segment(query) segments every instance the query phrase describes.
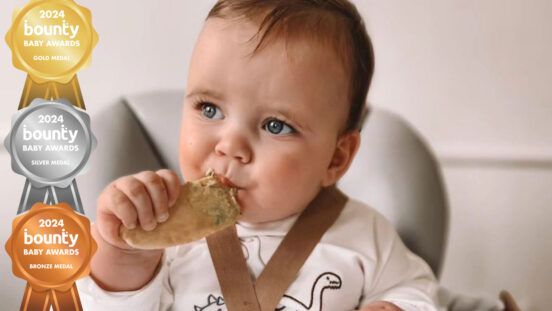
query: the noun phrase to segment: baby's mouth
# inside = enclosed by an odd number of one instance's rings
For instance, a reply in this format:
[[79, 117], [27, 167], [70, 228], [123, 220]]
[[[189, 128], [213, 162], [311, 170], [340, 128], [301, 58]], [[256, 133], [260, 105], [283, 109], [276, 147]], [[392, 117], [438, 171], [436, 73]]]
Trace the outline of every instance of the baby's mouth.
[[232, 182], [230, 179], [223, 175], [216, 173], [212, 168], [208, 169], [206, 175], [209, 176], [213, 175], [223, 184], [229, 187], [235, 188], [239, 190], [244, 188], [242, 187], [240, 187]]
[[225, 185], [229, 187], [237, 188], [240, 189], [240, 187], [239, 187], [232, 182], [231, 180], [224, 176], [216, 175], [219, 180]]

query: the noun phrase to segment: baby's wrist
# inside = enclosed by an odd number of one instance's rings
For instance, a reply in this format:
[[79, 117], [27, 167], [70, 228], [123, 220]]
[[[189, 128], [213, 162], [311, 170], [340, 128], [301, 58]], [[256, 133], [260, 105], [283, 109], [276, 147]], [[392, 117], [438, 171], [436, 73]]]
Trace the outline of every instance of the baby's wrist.
[[91, 226], [91, 232], [94, 239], [98, 245], [97, 253], [100, 253], [105, 256], [108, 257], [118, 264], [137, 264], [146, 262], [147, 263], [153, 261], [157, 262], [161, 257], [164, 249], [152, 250], [145, 250], [132, 248], [124, 249], [105, 241], [99, 232], [95, 223]]
[[92, 234], [98, 245], [97, 251], [92, 259], [91, 266], [91, 276], [102, 289], [109, 291], [127, 291], [139, 289], [149, 282], [153, 277], [163, 255], [163, 250], [151, 250], [123, 249], [110, 244], [103, 239], [93, 224], [92, 229]]

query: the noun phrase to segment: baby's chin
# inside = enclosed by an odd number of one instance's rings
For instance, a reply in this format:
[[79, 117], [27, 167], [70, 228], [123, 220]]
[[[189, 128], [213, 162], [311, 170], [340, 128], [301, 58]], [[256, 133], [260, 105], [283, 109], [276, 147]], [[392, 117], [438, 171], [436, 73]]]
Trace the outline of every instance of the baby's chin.
[[250, 224], [259, 224], [282, 220], [292, 216], [296, 214], [297, 213], [291, 213], [283, 215], [266, 215], [253, 214], [243, 213], [236, 219], [240, 222], [244, 222]]
[[246, 213], [242, 213], [237, 219], [239, 222], [243, 222], [251, 224], [259, 224], [280, 220], [285, 218], [287, 217], [270, 217], [255, 215], [251, 215]]
[[240, 205], [241, 213], [237, 220], [241, 222], [244, 222], [252, 224], [259, 224], [269, 222], [282, 220], [291, 216], [297, 213], [296, 211], [284, 211], [278, 208], [276, 212], [270, 208], [266, 207], [262, 207], [257, 205], [253, 206], [244, 203]]
[[238, 189], [236, 199], [240, 207], [240, 216], [238, 217], [238, 221], [250, 223], [255, 224], [271, 221], [271, 217], [267, 217], [266, 213], [263, 213], [263, 207], [256, 204], [252, 201], [251, 197], [248, 197], [247, 189]]
[[245, 222], [255, 224], [265, 222], [262, 216], [259, 212], [260, 207], [253, 204], [248, 200], [244, 196], [244, 190], [239, 189], [237, 193], [236, 199], [240, 207], [240, 214], [237, 220], [241, 222]]

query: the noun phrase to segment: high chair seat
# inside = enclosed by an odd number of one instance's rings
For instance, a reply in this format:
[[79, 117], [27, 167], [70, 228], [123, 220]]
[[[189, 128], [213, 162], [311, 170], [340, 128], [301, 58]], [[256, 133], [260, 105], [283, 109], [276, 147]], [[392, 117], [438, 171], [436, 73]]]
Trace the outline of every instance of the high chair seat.
[[[338, 184], [339, 188], [350, 196], [376, 208], [392, 222], [406, 245], [428, 263], [436, 275], [440, 274], [447, 233], [448, 209], [445, 189], [438, 164], [431, 150], [418, 133], [402, 119], [396, 115], [382, 109], [370, 108], [361, 133], [361, 146], [350, 169]], [[92, 116], [92, 129], [98, 140], [98, 146], [91, 158], [90, 171], [78, 178], [78, 184], [86, 214], [91, 220], [95, 219], [97, 197], [107, 184], [119, 177], [145, 170], [168, 168], [179, 174], [178, 153], [182, 102], [184, 98], [184, 90], [174, 90], [131, 95], [123, 98]], [[442, 307], [452, 311], [502, 310], [501, 303], [459, 296], [443, 289], [440, 293]], [[473, 309], [474, 304], [479, 307]]]

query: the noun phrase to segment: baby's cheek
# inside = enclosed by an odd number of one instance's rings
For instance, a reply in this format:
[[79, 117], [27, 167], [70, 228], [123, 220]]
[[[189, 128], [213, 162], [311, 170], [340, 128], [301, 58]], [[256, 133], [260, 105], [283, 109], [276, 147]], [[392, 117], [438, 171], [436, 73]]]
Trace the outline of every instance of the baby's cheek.
[[312, 193], [317, 186], [317, 182], [313, 172], [312, 167], [309, 167], [308, 161], [302, 161], [301, 157], [297, 155], [282, 154], [279, 156], [272, 158], [270, 162], [266, 163], [266, 168], [263, 174], [267, 182], [265, 190], [272, 192], [272, 196], [276, 202], [280, 203], [284, 202], [291, 205], [298, 204], [303, 204]]
[[271, 159], [267, 159], [264, 164], [262, 169], [263, 173], [267, 178], [267, 182], [269, 183], [271, 188], [286, 188], [290, 182], [300, 182], [297, 178], [301, 179], [301, 168], [299, 162], [291, 156], [284, 154], [272, 157]]
[[179, 143], [179, 161], [182, 175], [185, 180], [194, 180], [203, 176], [204, 172], [202, 172], [202, 164], [207, 155], [207, 148], [200, 142], [205, 141], [199, 137], [198, 133], [193, 131], [194, 130], [183, 127], [181, 137]]

